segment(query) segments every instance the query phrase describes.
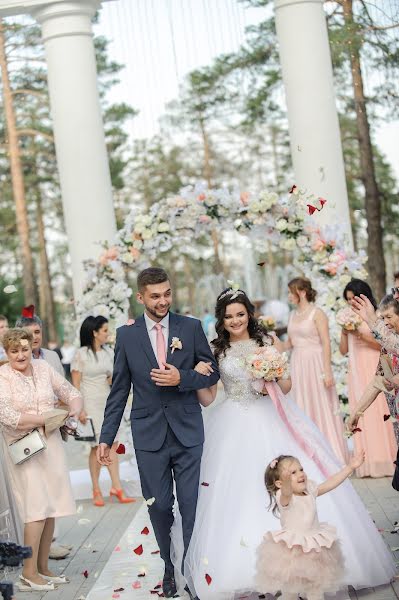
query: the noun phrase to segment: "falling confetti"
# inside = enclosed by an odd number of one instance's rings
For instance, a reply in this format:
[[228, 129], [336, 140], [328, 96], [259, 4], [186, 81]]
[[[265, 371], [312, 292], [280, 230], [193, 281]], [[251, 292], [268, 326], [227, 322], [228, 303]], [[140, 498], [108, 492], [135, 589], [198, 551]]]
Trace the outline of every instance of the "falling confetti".
[[126, 453], [126, 449], [124, 444], [120, 443], [117, 448], [116, 451], [116, 453], [121, 455]]
[[118, 588], [113, 591], [117, 593], [118, 592], [124, 591], [124, 588], [123, 587], [119, 588]]
[[208, 585], [209, 586], [212, 582], [212, 578], [209, 574], [205, 574], [205, 579]]
[[151, 552], [152, 555], [156, 555], [160, 553], [160, 550], [156, 550]]
[[142, 587], [140, 582], [139, 581], [135, 581], [132, 585], [132, 588], [135, 589], [140, 589]]
[[209, 483], [205, 482], [203, 482], [202, 481], [201, 486], [205, 487], [209, 487]]
[[143, 554], [143, 547], [141, 544], [132, 551], [137, 555], [139, 555], [139, 556]]
[[148, 527], [144, 527], [144, 528], [141, 532], [142, 535], [148, 535], [150, 532]]

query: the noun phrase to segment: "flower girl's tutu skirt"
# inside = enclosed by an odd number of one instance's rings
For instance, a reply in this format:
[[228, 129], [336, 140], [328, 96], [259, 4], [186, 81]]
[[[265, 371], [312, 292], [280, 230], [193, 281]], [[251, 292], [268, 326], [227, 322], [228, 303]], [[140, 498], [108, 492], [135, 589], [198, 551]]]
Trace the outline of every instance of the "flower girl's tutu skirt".
[[[302, 536], [312, 538], [311, 543], [307, 540], [294, 540], [291, 532], [283, 530], [276, 532], [268, 532], [265, 536], [257, 551], [256, 578], [256, 588], [263, 593], [275, 593], [279, 591], [283, 593], [298, 593], [308, 596], [321, 596], [324, 592], [335, 593], [341, 587], [345, 572], [343, 556], [340, 543], [330, 532], [335, 530], [322, 522], [321, 529], [316, 536]], [[327, 535], [320, 535], [325, 528]]]

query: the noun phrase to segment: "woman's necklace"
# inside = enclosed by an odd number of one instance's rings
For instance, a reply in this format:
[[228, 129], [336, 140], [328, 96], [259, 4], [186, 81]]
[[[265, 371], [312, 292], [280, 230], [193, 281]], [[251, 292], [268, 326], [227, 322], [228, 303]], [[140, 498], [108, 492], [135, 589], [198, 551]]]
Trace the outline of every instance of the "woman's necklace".
[[312, 307], [312, 306], [310, 303], [304, 310], [300, 311], [297, 308], [296, 311], [296, 316], [302, 316], [308, 312]]

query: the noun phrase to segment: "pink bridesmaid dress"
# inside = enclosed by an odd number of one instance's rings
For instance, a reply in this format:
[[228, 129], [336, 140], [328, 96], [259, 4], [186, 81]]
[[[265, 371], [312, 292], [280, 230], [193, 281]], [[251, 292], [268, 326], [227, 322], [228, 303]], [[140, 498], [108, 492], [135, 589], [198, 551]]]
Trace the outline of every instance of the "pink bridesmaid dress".
[[328, 388], [324, 385], [324, 381], [322, 376], [324, 371], [322, 346], [314, 319], [316, 308], [313, 308], [307, 317], [300, 318], [295, 311], [291, 314], [288, 326], [288, 334], [293, 347], [291, 357], [292, 395], [298, 405], [314, 422], [330, 444], [337, 457], [342, 463], [346, 463], [348, 458], [348, 451], [344, 433], [344, 424], [339, 412], [339, 401], [335, 386]]
[[[353, 436], [354, 444], [356, 450], [364, 449], [366, 453], [365, 463], [356, 471], [358, 477], [374, 477], [393, 476], [394, 466], [393, 462], [396, 458], [397, 448], [393, 428], [391, 421], [384, 421], [384, 416], [390, 413], [384, 396], [382, 392], [367, 410], [358, 425], [362, 430]], [[358, 404], [367, 385], [375, 374], [379, 359], [380, 351], [370, 347], [366, 342], [349, 333], [348, 338], [349, 372], [348, 379], [349, 406], [352, 412]], [[360, 330], [366, 333], [371, 331], [366, 324], [362, 323]]]

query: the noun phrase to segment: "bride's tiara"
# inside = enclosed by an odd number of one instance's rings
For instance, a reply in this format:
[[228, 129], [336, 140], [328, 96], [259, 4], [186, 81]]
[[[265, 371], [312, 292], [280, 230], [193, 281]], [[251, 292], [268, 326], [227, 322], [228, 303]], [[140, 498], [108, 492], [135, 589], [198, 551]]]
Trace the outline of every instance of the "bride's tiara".
[[227, 282], [230, 287], [229, 289], [225, 291], [222, 295], [219, 296], [219, 300], [221, 300], [226, 297], [230, 295], [230, 299], [234, 299], [238, 297], [240, 295], [246, 295], [244, 294], [246, 293], [239, 289], [239, 284], [236, 283], [228, 280]]

